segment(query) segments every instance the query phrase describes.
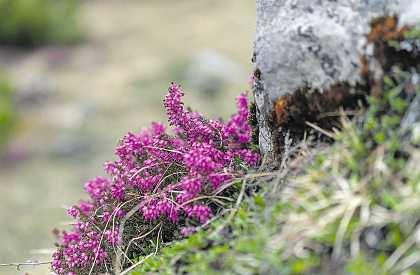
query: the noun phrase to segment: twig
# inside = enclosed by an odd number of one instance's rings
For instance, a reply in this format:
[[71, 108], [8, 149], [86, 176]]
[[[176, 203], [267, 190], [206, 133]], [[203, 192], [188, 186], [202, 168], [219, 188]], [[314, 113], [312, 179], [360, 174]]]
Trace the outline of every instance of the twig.
[[96, 250], [94, 260], [92, 264], [89, 272], [88, 275], [91, 275], [94, 269], [99, 253], [100, 247], [101, 249], [102, 242], [104, 238], [105, 232], [107, 228], [110, 223], [110, 220], [108, 220], [105, 225], [105, 227], [102, 232], [101, 234], [101, 238], [100, 238], [98, 246]]
[[155, 251], [154, 256], [156, 255], [159, 249], [159, 241], [161, 237], [162, 227], [162, 223], [159, 229], [156, 241], [156, 247]]
[[175, 150], [173, 150], [165, 148], [158, 147], [152, 146], [143, 146], [146, 148], [150, 149], [154, 149], [164, 151], [170, 152], [172, 153], [183, 154], [182, 152]]
[[324, 129], [323, 129], [315, 124], [311, 123], [312, 122], [305, 121], [305, 125], [306, 124], [316, 130], [328, 137], [332, 138], [330, 139], [335, 139], [335, 138], [334, 134]]
[[155, 255], [155, 252], [154, 252], [152, 253], [151, 253], [144, 258], [140, 261], [131, 266], [119, 274], [119, 275], [123, 275], [128, 274], [128, 273], [139, 265], [146, 261], [148, 258]]
[[194, 198], [185, 202], [181, 204], [181, 208], [182, 207], [192, 202], [205, 199], [223, 199], [228, 201], [232, 201], [234, 200], [228, 197], [212, 195], [213, 196], [202, 196]]
[[41, 265], [50, 264], [53, 262], [51, 261], [47, 261], [43, 262], [37, 261], [26, 261], [28, 262], [18, 263], [12, 263], [0, 264], [0, 267], [17, 267], [15, 268], [19, 271], [21, 266], [36, 266]]
[[154, 256], [156, 255], [159, 249], [159, 239], [161, 238], [162, 224], [163, 223], [160, 223], [160, 227], [158, 233], [156, 241], [156, 248], [154, 252], [149, 254], [145, 258], [138, 262], [134, 264], [119, 274], [120, 275], [124, 275], [129, 273], [127, 272], [129, 272], [148, 259], [149, 257]]
[[[119, 237], [122, 241], [123, 230], [124, 231], [125, 222], [133, 216], [141, 207], [141, 206], [142, 205], [138, 204], [130, 210], [124, 217], [121, 222], [119, 226]], [[121, 259], [122, 249], [120, 249], [120, 253], [117, 253], [116, 256], [116, 273], [117, 275], [120, 269], [121, 261]], [[124, 255], [126, 256], [125, 252]]]
[[261, 173], [247, 174], [243, 177], [234, 178], [232, 179], [227, 183], [221, 186], [220, 188], [216, 189], [214, 193], [212, 194], [216, 195], [227, 189], [229, 187], [236, 184], [239, 180], [247, 179], [251, 179], [269, 176], [274, 176], [278, 175], [279, 171], [276, 171], [272, 172], [265, 172]]
[[162, 222], [160, 222], [160, 223], [156, 225], [153, 229], [140, 236], [134, 238], [130, 240], [128, 244], [127, 245], [125, 252], [125, 254], [127, 254], [130, 247], [132, 243], [141, 239], [147, 236], [157, 229], [158, 226], [160, 226], [160, 231], [162, 227]]
[[352, 116], [357, 115], [361, 113], [360, 111], [347, 111], [339, 110], [341, 111], [333, 112], [327, 112], [317, 116], [317, 119], [322, 119], [328, 117], [339, 117], [344, 115], [347, 116]]
[[220, 232], [233, 218], [238, 210], [240, 204], [243, 198], [245, 193], [247, 177], [246, 176], [243, 180], [242, 186], [238, 197], [234, 207], [228, 217], [223, 224], [222, 224], [214, 231], [210, 234], [210, 238], [211, 238]]
[[[161, 183], [167, 179], [168, 178], [175, 175], [181, 174], [185, 174], [185, 172], [174, 172], [176, 173], [169, 174], [164, 177], [162, 177], [158, 184], [156, 186], [153, 191], [153, 193], [156, 193], [157, 189], [160, 187]], [[165, 172], [164, 175], [170, 167], [170, 165]]]
[[152, 168], [159, 165], [159, 163], [157, 163], [155, 164], [143, 167], [135, 172], [129, 179], [130, 181], [139, 174], [143, 171], [147, 169]]
[[[114, 210], [112, 220], [112, 229], [114, 232], [115, 228], [115, 221], [117, 213], [122, 209], [122, 207], [128, 204], [137, 199], [138, 198], [134, 198], [121, 204]], [[120, 226], [119, 228], [119, 235], [118, 240], [122, 240], [122, 233], [120, 232], [121, 228]], [[126, 221], [125, 219], [128, 214], [126, 214], [123, 219], [122, 222], [125, 223]], [[114, 250], [114, 252], [117, 254], [116, 250], [115, 252], [115, 247], [113, 244]], [[121, 250], [119, 246], [117, 248]], [[140, 198], [143, 197], [142, 195]], [[135, 212], [134, 210], [133, 214]]]

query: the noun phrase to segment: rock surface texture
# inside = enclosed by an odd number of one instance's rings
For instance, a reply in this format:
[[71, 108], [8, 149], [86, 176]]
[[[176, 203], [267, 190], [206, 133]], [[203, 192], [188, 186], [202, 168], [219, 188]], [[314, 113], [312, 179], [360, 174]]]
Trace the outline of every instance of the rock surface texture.
[[255, 44], [256, 79], [254, 88], [260, 129], [259, 140], [261, 150], [265, 153], [270, 152], [273, 146], [273, 131], [279, 131], [272, 126], [273, 109], [275, 102], [281, 97], [300, 89], [307, 88], [307, 92], [316, 89], [321, 94], [325, 90], [339, 83], [343, 83], [353, 86], [361, 82], [362, 56], [369, 55], [372, 50], [367, 41], [367, 35], [370, 31], [370, 24], [373, 19], [383, 16], [398, 15], [400, 24], [413, 24], [420, 21], [420, 1], [416, 0], [271, 0], [257, 0], [257, 32]]

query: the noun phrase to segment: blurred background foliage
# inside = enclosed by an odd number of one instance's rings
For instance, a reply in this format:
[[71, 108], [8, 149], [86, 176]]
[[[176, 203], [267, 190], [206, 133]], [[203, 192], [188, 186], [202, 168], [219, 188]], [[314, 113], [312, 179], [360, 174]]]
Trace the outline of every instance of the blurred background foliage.
[[[64, 228], [68, 221], [64, 208], [83, 198], [83, 184], [92, 177], [103, 174], [102, 163], [113, 158], [114, 149], [119, 139], [128, 131], [136, 131], [154, 121], [165, 121], [162, 100], [171, 81], [178, 81], [186, 91], [186, 104], [210, 117], [228, 117], [234, 110], [234, 98], [248, 87], [248, 77], [252, 69], [251, 61], [255, 23], [255, 0], [140, 0], [0, 0], [0, 68], [4, 69], [0, 82], [0, 139], [4, 144], [0, 161], [0, 263], [31, 260], [48, 260], [54, 241], [51, 231], [55, 227]], [[19, 272], [12, 269], [0, 269], [0, 274], [48, 274], [48, 267], [31, 269], [27, 268]]]
[[66, 43], [77, 40], [80, 36], [80, 31], [76, 15], [78, 6], [77, 0], [0, 0], [0, 42], [3, 43], [24, 46], [32, 46], [49, 43]]
[[12, 87], [7, 78], [0, 73], [0, 156], [1, 158], [3, 148], [8, 140], [11, 134], [15, 124], [16, 120], [16, 113], [14, 107], [13, 96], [12, 91], [13, 93]]

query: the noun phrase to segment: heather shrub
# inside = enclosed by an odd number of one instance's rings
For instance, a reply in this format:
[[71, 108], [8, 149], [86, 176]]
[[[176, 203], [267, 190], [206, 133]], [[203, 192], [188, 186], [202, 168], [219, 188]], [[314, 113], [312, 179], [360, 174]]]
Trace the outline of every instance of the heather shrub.
[[259, 154], [251, 148], [251, 128], [248, 122], [249, 117], [248, 102], [245, 93], [239, 96], [237, 102], [238, 111], [225, 123], [219, 120], [211, 120], [204, 118], [201, 114], [187, 110], [182, 103], [183, 91], [179, 85], [172, 83], [164, 102], [172, 132], [168, 132], [163, 124], [156, 123], [138, 133], [128, 133], [120, 142], [115, 151], [118, 160], [104, 164], [108, 177], [97, 177], [87, 182], [84, 187], [90, 198], [70, 208], [67, 213], [75, 219], [71, 231], [57, 232], [58, 247], [53, 256], [52, 270], [59, 274], [97, 274], [101, 272], [116, 272], [133, 263], [133, 259], [157, 250], [160, 242], [166, 243], [178, 238], [189, 235], [208, 222], [211, 218], [230, 205], [237, 191], [237, 186], [231, 183], [243, 175], [250, 167], [255, 167], [259, 161]]
[[17, 45], [22, 46], [33, 46], [48, 43], [61, 43], [72, 42], [80, 37], [80, 30], [77, 24], [76, 14], [78, 2], [77, 0], [0, 0], [0, 43]]

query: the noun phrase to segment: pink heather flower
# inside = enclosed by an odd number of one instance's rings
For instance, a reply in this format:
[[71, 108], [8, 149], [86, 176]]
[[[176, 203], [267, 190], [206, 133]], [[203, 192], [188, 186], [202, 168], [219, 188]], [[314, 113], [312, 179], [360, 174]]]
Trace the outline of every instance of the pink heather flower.
[[105, 233], [104, 233], [107, 239], [108, 243], [112, 245], [112, 246], [119, 245], [120, 245], [122, 241], [121, 240], [119, 234], [119, 230], [117, 229], [113, 229], [115, 230], [106, 230]]
[[85, 191], [89, 194], [91, 198], [95, 200], [99, 200], [104, 199], [105, 195], [107, 194], [107, 190], [110, 185], [110, 181], [108, 179], [101, 177], [97, 177], [92, 180], [87, 182], [84, 187], [85, 187]]
[[105, 223], [105, 224], [110, 221], [111, 221], [112, 216], [110, 212], [105, 211], [104, 213], [103, 211], [102, 218], [103, 223]]
[[165, 134], [166, 128], [163, 123], [157, 122], [153, 122], [151, 126], [153, 135], [156, 136], [160, 136]]
[[125, 217], [126, 213], [124, 210], [120, 209], [118, 211], [117, 209], [116, 216], [117, 218], [121, 218]]
[[82, 213], [86, 216], [90, 215], [93, 209], [94, 209], [94, 205], [93, 204], [89, 202], [81, 201], [78, 206]]
[[200, 179], [198, 178], [191, 178], [185, 177], [181, 180], [181, 184], [182, 188], [190, 194], [197, 194], [201, 192], [202, 188], [202, 183]]
[[237, 156], [249, 165], [253, 167], [254, 167], [258, 164], [260, 160], [260, 156], [258, 153], [250, 151], [249, 149], [241, 149], [236, 151], [235, 150], [235, 155]]
[[170, 125], [177, 126], [184, 126], [185, 122], [185, 113], [183, 103], [181, 99], [184, 94], [180, 86], [176, 84], [172, 83], [169, 89], [167, 96], [166, 96], [164, 101], [164, 105], [166, 109]]
[[78, 217], [80, 213], [78, 209], [75, 207], [73, 206], [69, 208], [67, 212], [68, 214], [74, 218], [77, 218]]
[[123, 201], [125, 197], [125, 185], [123, 181], [121, 179], [119, 182], [117, 179], [111, 187], [111, 196], [117, 200], [119, 201]]
[[208, 145], [208, 146], [200, 144], [194, 144], [189, 152], [184, 154], [184, 161], [187, 166], [193, 171], [199, 173], [207, 174], [217, 169], [220, 169], [224, 163], [219, 163], [214, 160], [219, 154], [218, 150]]
[[118, 166], [116, 163], [112, 162], [106, 162], [104, 165], [104, 169], [107, 174], [112, 175], [116, 175], [118, 172], [119, 171]]
[[216, 174], [210, 174], [208, 178], [214, 190], [218, 188], [224, 183], [232, 179], [232, 177], [231, 175], [223, 174], [224, 173], [220, 174], [214, 173]]
[[145, 201], [142, 206], [141, 211], [145, 220], [153, 221], [157, 219], [160, 215], [161, 214], [157, 206], [157, 202], [154, 198], [153, 200]]
[[84, 187], [90, 198], [68, 209], [67, 213], [75, 219], [71, 232], [63, 232], [58, 236], [59, 246], [53, 257], [51, 266], [54, 272], [60, 275], [69, 274], [88, 274], [92, 264], [95, 260], [93, 274], [99, 273], [112, 265], [114, 246], [123, 244], [119, 231], [119, 227], [129, 211], [135, 206], [139, 206], [139, 211], [132, 216], [133, 221], [140, 221], [143, 226], [148, 224], [153, 227], [160, 223], [165, 227], [170, 223], [179, 227], [181, 235], [186, 236], [195, 232], [197, 226], [207, 222], [213, 215], [213, 211], [221, 210], [215, 207], [211, 209], [207, 197], [232, 179], [244, 173], [243, 166], [235, 165], [234, 160], [239, 159], [250, 167], [255, 167], [260, 161], [259, 154], [250, 148], [251, 128], [249, 124], [248, 98], [242, 93], [237, 100], [237, 113], [226, 123], [220, 120], [210, 120], [195, 112], [187, 111], [182, 101], [183, 91], [179, 85], [172, 83], [164, 100], [168, 120], [174, 134], [167, 133], [164, 125], [160, 123], [152, 123], [151, 127], [138, 132], [129, 133], [121, 139], [115, 151], [118, 160], [105, 163], [103, 168], [110, 178], [97, 177], [87, 182]]
[[185, 237], [187, 237], [195, 232], [197, 230], [193, 227], [182, 227], [180, 231], [181, 235]]
[[248, 78], [248, 83], [251, 88], [252, 88], [256, 85], [257, 79], [258, 78], [256, 78], [254, 73], [251, 73]]
[[181, 204], [182, 206], [186, 205], [186, 203], [193, 199], [195, 196], [196, 198], [196, 194], [189, 193], [185, 191], [184, 192], [184, 193], [178, 195], [176, 198], [177, 203]]
[[210, 208], [208, 206], [200, 204], [196, 204], [198, 205], [193, 205], [191, 209], [188, 212], [188, 216], [193, 217], [199, 220], [199, 222], [203, 224], [203, 223], [207, 222], [210, 217], [212, 216], [212, 212]]
[[246, 144], [250, 142], [252, 135], [252, 131], [251, 127], [248, 123], [249, 116], [248, 103], [247, 97], [243, 94], [237, 98], [237, 103], [238, 113], [231, 118], [226, 125], [224, 130], [228, 135], [232, 139], [240, 144]]

